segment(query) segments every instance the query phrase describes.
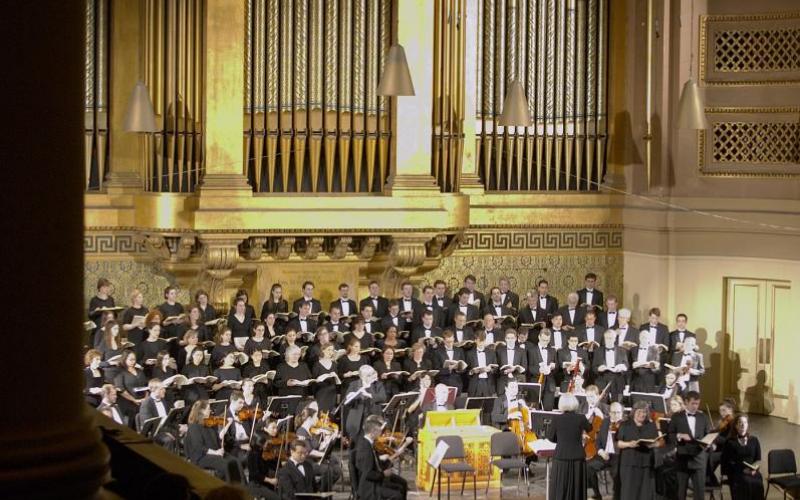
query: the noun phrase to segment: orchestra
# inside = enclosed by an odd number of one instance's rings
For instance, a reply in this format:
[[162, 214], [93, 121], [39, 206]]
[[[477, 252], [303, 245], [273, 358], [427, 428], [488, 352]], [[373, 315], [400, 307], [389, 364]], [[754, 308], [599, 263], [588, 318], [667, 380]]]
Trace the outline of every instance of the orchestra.
[[[342, 283], [325, 313], [310, 281], [303, 282], [302, 295], [289, 305], [280, 283], [273, 284], [258, 317], [245, 289], [238, 291], [227, 314], [220, 317], [205, 291], [197, 291], [194, 304], [180, 304], [176, 286], [165, 288], [163, 305], [148, 310], [138, 289], [132, 292], [128, 309], [115, 308], [109, 280], [100, 280], [88, 314], [98, 325], [84, 355], [86, 402], [118, 423], [128, 425], [221, 478], [242, 485], [259, 498], [292, 498], [299, 493], [330, 492], [347, 476], [357, 498], [405, 498], [409, 485], [392, 466], [408, 449], [417, 450], [416, 437], [427, 421], [425, 415], [465, 408], [470, 398], [490, 398], [480, 409], [480, 422], [517, 435], [521, 455], [532, 468], [538, 456], [536, 441], [554, 443], [549, 498], [600, 498], [599, 474], [609, 470], [614, 498], [686, 498], [687, 489], [713, 484], [719, 469], [740, 488], [733, 498], [750, 499], [764, 493], [759, 472], [747, 466], [761, 459], [758, 439], [750, 434], [749, 420], [728, 401], [721, 405], [717, 424], [699, 409], [704, 362], [685, 314], [676, 315], [674, 331], [661, 322], [661, 311], [654, 307], [639, 328], [615, 295], [600, 292], [596, 274], [587, 272], [583, 288], [567, 295], [563, 306], [550, 292], [548, 280], [540, 280], [534, 290], [515, 294], [507, 277], [481, 294], [472, 275], [450, 296], [443, 280], [421, 287], [418, 297], [411, 282], [402, 283], [400, 297], [384, 298], [376, 281], [368, 283], [369, 295], [358, 301], [348, 284]], [[550, 415], [543, 424], [537, 421], [537, 411]], [[713, 442], [702, 441], [714, 431]]]

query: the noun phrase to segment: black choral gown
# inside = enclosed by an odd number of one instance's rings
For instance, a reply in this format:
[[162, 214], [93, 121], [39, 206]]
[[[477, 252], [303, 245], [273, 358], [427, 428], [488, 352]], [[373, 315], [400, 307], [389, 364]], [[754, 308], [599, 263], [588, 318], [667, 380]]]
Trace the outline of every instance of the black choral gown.
[[[641, 446], [634, 448], [627, 448], [620, 450], [620, 500], [635, 500], [655, 498], [655, 480], [653, 464], [653, 449], [645, 446]], [[648, 421], [639, 426], [631, 419], [621, 425], [617, 434], [617, 441], [633, 441], [641, 439], [652, 439], [658, 436], [658, 431], [655, 423]]]
[[[122, 315], [121, 322], [124, 325], [132, 323], [135, 316], [147, 316], [149, 309], [143, 306], [139, 308], [130, 307], [125, 310]], [[143, 329], [137, 327], [127, 331], [127, 339], [134, 344], [137, 345], [143, 341], [147, 336]]]
[[[314, 396], [318, 404], [319, 412], [330, 412], [335, 408], [337, 399], [337, 387], [335, 379], [328, 379], [323, 382], [314, 384]], [[336, 372], [337, 366], [336, 362], [332, 361], [330, 367], [326, 368], [319, 359], [314, 365], [312, 371], [312, 376], [316, 378], [327, 373]]]
[[587, 478], [585, 453], [582, 441], [583, 432], [591, 431], [591, 424], [582, 413], [567, 412], [554, 418], [547, 432], [547, 438], [556, 443], [555, 457], [552, 464], [549, 491], [549, 500], [585, 500], [587, 492]]
[[758, 470], [752, 475], [752, 470], [742, 462], [746, 462], [752, 465], [761, 460], [761, 450], [759, 440], [754, 436], [748, 436], [745, 441], [738, 438], [731, 438], [724, 445], [722, 457], [722, 471], [729, 478], [731, 495], [734, 500], [759, 500], [764, 498], [763, 478]]

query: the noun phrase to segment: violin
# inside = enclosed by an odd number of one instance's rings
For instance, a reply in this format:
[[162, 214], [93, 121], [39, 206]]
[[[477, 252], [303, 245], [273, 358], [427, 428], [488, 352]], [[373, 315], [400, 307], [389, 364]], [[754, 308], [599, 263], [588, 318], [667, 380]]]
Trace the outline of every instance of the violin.
[[237, 418], [241, 421], [252, 420], [250, 419], [257, 420], [263, 418], [264, 411], [260, 409], [244, 408], [237, 413]]
[[225, 416], [211, 416], [211, 417], [204, 418], [202, 422], [204, 427], [215, 427], [225, 425], [226, 421]]
[[376, 451], [379, 455], [393, 455], [398, 452], [399, 448], [404, 442], [406, 435], [400, 432], [393, 432], [386, 430], [375, 440], [374, 446]]
[[573, 393], [575, 388], [575, 380], [580, 373], [581, 368], [582, 358], [578, 357], [576, 361], [572, 370], [570, 370], [570, 376], [571, 378], [568, 385], [567, 393]]
[[309, 429], [309, 434], [314, 435], [318, 434], [321, 432], [326, 432], [332, 434], [339, 432], [339, 426], [330, 419], [329, 412], [320, 412], [319, 418], [315, 424]]
[[275, 436], [268, 436], [269, 438], [264, 444], [262, 452], [262, 459], [266, 461], [284, 461], [288, 459], [289, 453], [289, 447], [285, 445], [296, 439], [296, 433], [290, 432], [286, 434], [281, 433]]

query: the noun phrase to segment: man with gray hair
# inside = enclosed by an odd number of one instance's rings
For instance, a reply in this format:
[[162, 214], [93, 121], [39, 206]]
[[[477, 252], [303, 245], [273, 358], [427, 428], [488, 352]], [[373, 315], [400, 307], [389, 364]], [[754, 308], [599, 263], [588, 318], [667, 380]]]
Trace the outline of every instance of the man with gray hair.
[[565, 330], [570, 330], [584, 325], [585, 319], [586, 307], [579, 307], [579, 295], [574, 292], [568, 294], [567, 299], [567, 304], [559, 309], [563, 319], [563, 326]]
[[378, 380], [377, 372], [370, 365], [364, 365], [359, 368], [359, 380], [352, 381], [347, 389], [344, 404], [344, 418], [346, 435], [354, 440], [362, 431], [364, 421], [371, 415], [382, 415], [381, 405], [387, 401], [387, 395], [382, 382]]
[[620, 345], [625, 341], [626, 341], [638, 344], [638, 332], [635, 326], [630, 322], [631, 316], [631, 311], [626, 308], [619, 309], [618, 320], [619, 325], [617, 329], [618, 335], [617, 340], [617, 344]]

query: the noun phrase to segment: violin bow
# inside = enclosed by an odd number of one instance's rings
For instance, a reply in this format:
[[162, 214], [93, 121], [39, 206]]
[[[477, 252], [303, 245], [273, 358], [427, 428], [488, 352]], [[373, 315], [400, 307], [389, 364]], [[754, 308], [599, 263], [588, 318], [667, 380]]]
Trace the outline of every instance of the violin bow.
[[252, 440], [256, 425], [256, 419], [258, 412], [260, 402], [257, 401], [257, 402], [253, 416], [253, 421], [252, 423], [250, 435], [248, 441], [248, 445], [252, 444]]

